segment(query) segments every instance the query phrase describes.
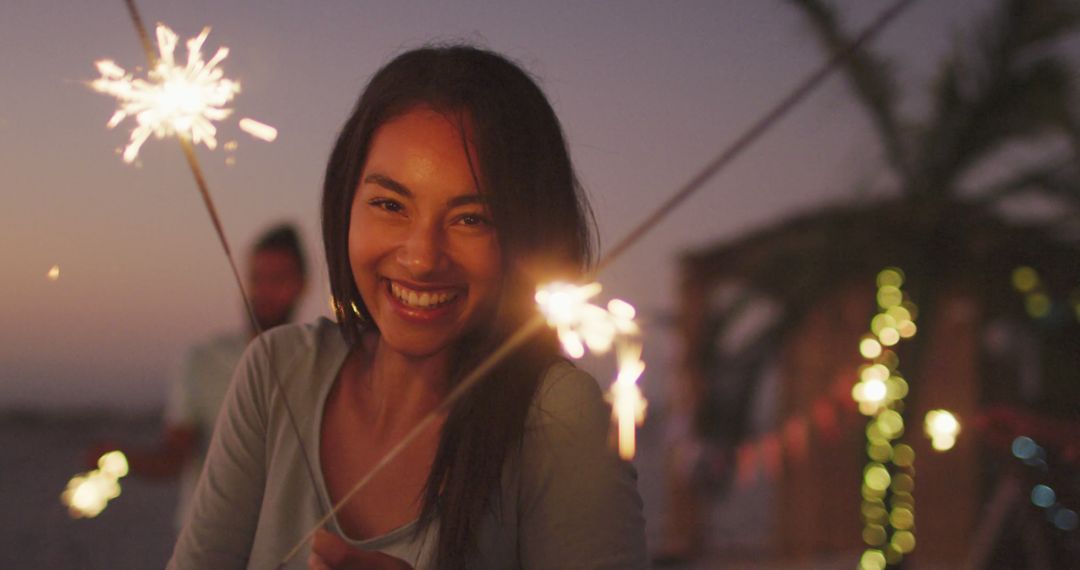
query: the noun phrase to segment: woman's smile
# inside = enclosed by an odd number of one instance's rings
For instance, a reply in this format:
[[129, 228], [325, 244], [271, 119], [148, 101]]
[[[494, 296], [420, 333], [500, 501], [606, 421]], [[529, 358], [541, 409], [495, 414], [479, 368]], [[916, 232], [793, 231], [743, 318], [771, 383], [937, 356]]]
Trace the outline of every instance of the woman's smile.
[[398, 281], [387, 280], [388, 285], [385, 292], [389, 299], [395, 315], [404, 320], [418, 324], [423, 324], [451, 318], [465, 296], [461, 288], [440, 287], [432, 289], [406, 285]]
[[459, 296], [460, 290], [455, 288], [428, 290], [421, 290], [393, 281], [389, 281], [390, 291], [394, 298], [410, 309], [433, 310], [456, 300]]
[[502, 267], [496, 231], [479, 188], [462, 130], [468, 122], [465, 117], [440, 113], [428, 107], [417, 107], [383, 124], [374, 135], [352, 206], [349, 245], [354, 281], [384, 343], [393, 350], [415, 357], [440, 354], [492, 315], [501, 291]]

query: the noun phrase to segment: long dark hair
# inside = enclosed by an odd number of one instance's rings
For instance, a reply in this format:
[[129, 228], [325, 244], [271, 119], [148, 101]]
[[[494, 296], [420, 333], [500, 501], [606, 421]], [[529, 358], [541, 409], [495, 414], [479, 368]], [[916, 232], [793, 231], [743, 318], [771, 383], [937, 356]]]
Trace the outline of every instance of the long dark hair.
[[[539, 279], [576, 278], [592, 259], [592, 215], [574, 173], [558, 119], [540, 88], [521, 68], [498, 54], [466, 45], [424, 47], [399, 55], [374, 75], [341, 132], [326, 168], [322, 209], [323, 235], [331, 287], [343, 336], [354, 345], [364, 327], [373, 326], [354, 281], [347, 250], [351, 207], [373, 136], [382, 123], [424, 104], [460, 122], [463, 144], [472, 144], [479, 162], [471, 166], [495, 224], [505, 274], [496, 318], [490, 327], [472, 333], [461, 342], [453, 383], [465, 374], [534, 313], [533, 295]], [[476, 547], [481, 521], [487, 513], [498, 513], [502, 467], [523, 438], [526, 417], [544, 370], [559, 356], [555, 336], [546, 332], [504, 361], [449, 412], [424, 493], [421, 519], [424, 525], [439, 520], [437, 559], [440, 568], [464, 568]]]

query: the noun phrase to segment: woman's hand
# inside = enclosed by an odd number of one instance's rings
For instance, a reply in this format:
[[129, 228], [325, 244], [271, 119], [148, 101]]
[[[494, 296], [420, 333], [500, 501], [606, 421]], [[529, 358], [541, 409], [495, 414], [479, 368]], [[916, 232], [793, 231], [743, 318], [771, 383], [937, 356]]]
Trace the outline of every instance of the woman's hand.
[[320, 528], [314, 535], [311, 554], [308, 561], [309, 570], [413, 570], [412, 566], [402, 560], [380, 552], [372, 552], [360, 550], [349, 545], [338, 536]]

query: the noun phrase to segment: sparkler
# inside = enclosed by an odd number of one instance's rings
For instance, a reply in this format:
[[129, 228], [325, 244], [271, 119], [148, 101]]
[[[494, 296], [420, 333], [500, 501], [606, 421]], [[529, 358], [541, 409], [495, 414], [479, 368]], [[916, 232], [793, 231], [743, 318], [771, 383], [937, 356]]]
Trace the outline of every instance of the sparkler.
[[98, 469], [76, 475], [70, 480], [60, 499], [69, 509], [69, 514], [74, 518], [93, 518], [102, 512], [110, 500], [120, 495], [119, 479], [127, 475], [129, 470], [127, 459], [121, 451], [112, 451], [102, 455], [98, 460]]
[[[226, 117], [233, 111], [224, 107], [239, 91], [239, 83], [223, 78], [223, 71], [217, 66], [228, 54], [228, 48], [221, 47], [209, 61], [203, 61], [201, 49], [209, 32], [209, 27], [187, 42], [188, 58], [184, 67], [177, 65], [174, 57], [177, 35], [161, 23], [157, 28], [158, 49], [156, 54], [134, 0], [124, 0], [150, 66], [149, 81], [137, 79], [109, 60], [97, 62], [103, 77], [90, 85], [96, 89], [115, 96], [122, 104], [109, 122], [110, 129], [133, 113], [138, 124], [124, 153], [124, 160], [129, 163], [134, 161], [143, 142], [153, 133], [157, 138], [176, 136], [196, 183], [243, 301], [247, 316], [262, 350], [269, 354], [269, 348], [233, 256], [210, 191], [195, 153], [194, 146], [201, 142], [211, 149], [216, 147], [216, 129], [212, 122]], [[269, 373], [282, 398], [283, 404], [313, 486], [317, 487], [313, 467], [276, 369], [271, 364]], [[243, 129], [265, 140], [274, 140], [277, 129], [250, 119], [245, 119]], [[323, 511], [331, 510], [319, 494]]]
[[[233, 113], [227, 106], [241, 90], [239, 82], [226, 78], [219, 65], [229, 54], [228, 47], [220, 47], [208, 62], [203, 59], [202, 48], [210, 31], [209, 27], [204, 28], [199, 35], [186, 41], [187, 59], [182, 66], [176, 61], [175, 50], [180, 37], [163, 23], [156, 26], [157, 53], [146, 79], [138, 78], [108, 59], [95, 62], [101, 77], [89, 83], [92, 89], [116, 98], [120, 105], [107, 124], [108, 128], [115, 128], [128, 117], [134, 117], [136, 125], [123, 152], [123, 160], [128, 163], [134, 162], [143, 144], [152, 135], [159, 139], [169, 136], [181, 137], [195, 145], [202, 144], [213, 151], [217, 146], [215, 122], [223, 120]], [[262, 140], [273, 141], [278, 133], [275, 128], [245, 117], [240, 122], [241, 129]]]
[[641, 359], [640, 329], [634, 321], [635, 313], [633, 306], [619, 299], [610, 300], [606, 309], [587, 301], [601, 291], [600, 283], [592, 283], [581, 286], [566, 283], [556, 282], [539, 287], [535, 298], [542, 313], [550, 326], [556, 329], [560, 342], [569, 356], [578, 360], [585, 354], [585, 348], [600, 354], [608, 352], [613, 346], [616, 350], [618, 373], [606, 396], [612, 407], [612, 420], [616, 430], [619, 454], [624, 460], [632, 459], [635, 453], [635, 428], [644, 421], [647, 403], [636, 383], [646, 366]]

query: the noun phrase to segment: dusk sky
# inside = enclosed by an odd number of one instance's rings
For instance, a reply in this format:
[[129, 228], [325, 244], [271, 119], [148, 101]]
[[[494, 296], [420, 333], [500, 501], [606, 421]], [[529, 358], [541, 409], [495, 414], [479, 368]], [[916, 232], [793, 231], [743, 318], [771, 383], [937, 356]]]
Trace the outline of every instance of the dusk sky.
[[[432, 41], [464, 40], [505, 53], [538, 76], [564, 124], [578, 172], [596, 211], [602, 242], [610, 246], [825, 58], [799, 12], [783, 1], [750, 0], [543, 2], [433, 2], [140, 0], [146, 23], [164, 22], [185, 39], [211, 25], [207, 55], [223, 44], [232, 50], [222, 67], [243, 89], [234, 102], [235, 115], [219, 124], [219, 142], [238, 141], [236, 152], [197, 150], [234, 249], [241, 254], [260, 230], [277, 221], [294, 220], [303, 228], [314, 273], [301, 315], [304, 320], [326, 313], [328, 294], [319, 239], [317, 208], [326, 158], [336, 134], [371, 73], [401, 50]], [[0, 216], [0, 408], [151, 407], [161, 405], [170, 369], [190, 343], [208, 334], [242, 326], [240, 304], [227, 266], [178, 146], [173, 140], [148, 140], [136, 166], [125, 164], [115, 150], [126, 144], [131, 122], [106, 130], [115, 102], [83, 85], [97, 76], [94, 61], [107, 57], [128, 70], [145, 62], [122, 1], [5, 0], [0, 17], [0, 164], [3, 176]], [[647, 317], [671, 312], [675, 306], [676, 256], [819, 205], [853, 197], [858, 183], [876, 183], [880, 162], [874, 135], [839, 75], [600, 277], [606, 293], [633, 302]], [[941, 55], [992, 2], [952, 0], [918, 2], [873, 44], [895, 61], [910, 110], [918, 108]], [[849, 30], [859, 27], [892, 2], [882, 0], [840, 2]], [[251, 117], [278, 127], [280, 136], [273, 144], [255, 140], [235, 127], [238, 117]], [[58, 281], [45, 278], [53, 264], [61, 267]], [[656, 333], [653, 353], [669, 349]]]

